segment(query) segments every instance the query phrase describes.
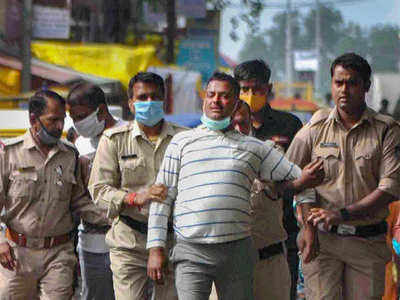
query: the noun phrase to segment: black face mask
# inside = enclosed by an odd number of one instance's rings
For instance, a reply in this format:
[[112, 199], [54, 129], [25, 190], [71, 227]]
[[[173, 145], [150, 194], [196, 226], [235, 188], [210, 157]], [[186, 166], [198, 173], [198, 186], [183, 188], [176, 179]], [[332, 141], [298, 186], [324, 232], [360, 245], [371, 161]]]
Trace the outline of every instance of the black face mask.
[[41, 126], [41, 128], [38, 132], [37, 135], [39, 139], [42, 143], [46, 145], [51, 146], [56, 145], [59, 140], [61, 136], [61, 134], [58, 135], [58, 137], [55, 136], [50, 133], [49, 132], [40, 120], [41, 119], [37, 118]]

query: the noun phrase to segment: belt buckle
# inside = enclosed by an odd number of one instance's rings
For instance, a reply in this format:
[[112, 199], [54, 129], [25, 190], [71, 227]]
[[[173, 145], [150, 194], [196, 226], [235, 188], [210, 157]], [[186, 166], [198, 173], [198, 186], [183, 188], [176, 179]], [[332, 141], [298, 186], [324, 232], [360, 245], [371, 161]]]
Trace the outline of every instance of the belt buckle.
[[43, 238], [27, 238], [26, 241], [26, 247], [29, 248], [41, 249], [44, 248], [44, 243], [45, 243]]
[[339, 224], [337, 229], [337, 233], [340, 235], [347, 236], [351, 235], [355, 235], [356, 231], [356, 227], [352, 225], [343, 224]]

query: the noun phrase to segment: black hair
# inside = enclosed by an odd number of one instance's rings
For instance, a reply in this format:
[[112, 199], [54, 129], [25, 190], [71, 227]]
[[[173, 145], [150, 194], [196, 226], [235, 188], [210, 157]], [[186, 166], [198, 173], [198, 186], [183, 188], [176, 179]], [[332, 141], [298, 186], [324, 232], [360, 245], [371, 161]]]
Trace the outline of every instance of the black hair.
[[74, 143], [75, 140], [78, 135], [78, 134], [74, 127], [70, 127], [67, 132], [66, 139], [72, 143]]
[[150, 83], [154, 84], [158, 87], [161, 92], [163, 97], [164, 97], [165, 92], [164, 81], [162, 77], [157, 74], [150, 72], [140, 72], [135, 75], [135, 76], [131, 78], [129, 82], [127, 94], [128, 94], [128, 98], [131, 99], [133, 96], [133, 87], [135, 83], [139, 82], [146, 83]]
[[369, 87], [370, 84], [371, 68], [367, 60], [360, 56], [355, 53], [345, 53], [334, 60], [332, 64], [330, 69], [331, 77], [333, 77], [336, 66], [341, 66], [345, 69], [350, 69], [356, 71], [360, 75], [363, 80], [364, 84]]
[[233, 92], [236, 98], [239, 98], [240, 90], [240, 86], [236, 79], [234, 78], [230, 75], [223, 72], [214, 72], [212, 76], [208, 79], [206, 87], [207, 86], [208, 86], [211, 81], [224, 81], [229, 82], [233, 90]]
[[69, 92], [68, 96], [66, 101], [68, 105], [87, 105], [91, 108], [96, 109], [101, 104], [106, 104], [106, 100], [105, 95], [103, 91], [99, 86], [92, 84], [88, 82], [82, 81], [74, 85]]
[[42, 90], [37, 92], [29, 99], [28, 108], [29, 114], [33, 114], [37, 117], [41, 116], [45, 111], [47, 107], [47, 101], [49, 98], [54, 100], [58, 102], [62, 105], [65, 106], [65, 99], [61, 96], [55, 92], [50, 90]]
[[271, 74], [271, 70], [268, 64], [266, 64], [263, 60], [259, 59], [255, 60], [246, 61], [236, 66], [234, 70], [234, 75], [235, 79], [239, 81], [246, 80], [250, 80], [255, 78], [258, 81], [263, 84], [265, 83], [269, 83], [270, 78]]

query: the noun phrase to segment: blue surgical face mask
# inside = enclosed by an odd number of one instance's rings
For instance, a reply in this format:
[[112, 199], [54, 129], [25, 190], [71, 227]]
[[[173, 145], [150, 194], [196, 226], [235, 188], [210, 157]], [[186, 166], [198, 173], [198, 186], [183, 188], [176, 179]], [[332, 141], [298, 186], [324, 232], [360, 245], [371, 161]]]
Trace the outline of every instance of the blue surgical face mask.
[[228, 127], [231, 123], [231, 117], [229, 116], [221, 120], [215, 120], [208, 118], [204, 112], [201, 118], [201, 122], [209, 129], [214, 131], [218, 130], [222, 130]]
[[146, 126], [151, 127], [155, 125], [160, 121], [163, 119], [164, 115], [163, 105], [163, 101], [137, 101], [134, 103], [135, 111], [135, 119], [140, 123]]

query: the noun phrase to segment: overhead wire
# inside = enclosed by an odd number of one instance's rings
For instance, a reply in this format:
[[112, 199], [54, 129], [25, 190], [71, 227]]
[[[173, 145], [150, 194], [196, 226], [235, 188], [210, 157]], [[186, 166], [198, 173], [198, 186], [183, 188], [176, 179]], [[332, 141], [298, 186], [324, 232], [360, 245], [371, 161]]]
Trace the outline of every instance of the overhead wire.
[[[341, 5], [348, 5], [357, 4], [361, 2], [369, 2], [373, 0], [327, 0], [325, 1], [320, 1], [320, 5], [328, 4]], [[286, 9], [286, 1], [283, 3], [273, 2], [267, 1], [263, 1], [262, 6], [265, 10], [266, 8], [279, 9]], [[292, 2], [292, 9], [310, 7], [314, 7], [315, 5], [315, 1], [302, 1], [300, 2]], [[228, 6], [235, 7], [242, 7], [244, 6], [238, 3], [232, 3]]]

